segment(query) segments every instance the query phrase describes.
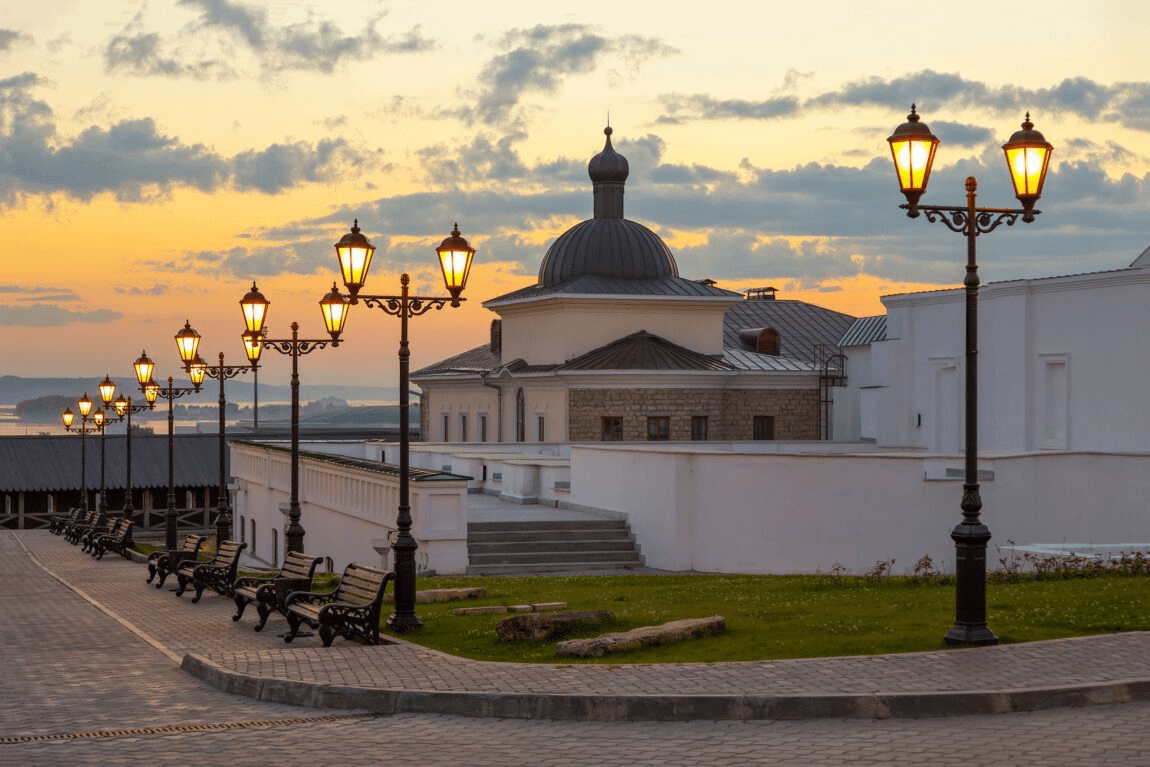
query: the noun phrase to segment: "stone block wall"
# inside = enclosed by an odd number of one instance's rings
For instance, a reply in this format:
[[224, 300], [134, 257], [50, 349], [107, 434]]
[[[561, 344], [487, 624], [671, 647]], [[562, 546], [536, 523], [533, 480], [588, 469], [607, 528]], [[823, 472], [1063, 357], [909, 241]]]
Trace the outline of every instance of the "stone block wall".
[[647, 437], [647, 418], [653, 416], [669, 416], [671, 442], [691, 440], [691, 416], [708, 416], [708, 440], [753, 439], [753, 416], [764, 415], [775, 417], [775, 439], [819, 439], [819, 394], [817, 390], [731, 390], [701, 389], [573, 389], [568, 392], [569, 442], [601, 441], [603, 417], [621, 417], [623, 441], [645, 441]]

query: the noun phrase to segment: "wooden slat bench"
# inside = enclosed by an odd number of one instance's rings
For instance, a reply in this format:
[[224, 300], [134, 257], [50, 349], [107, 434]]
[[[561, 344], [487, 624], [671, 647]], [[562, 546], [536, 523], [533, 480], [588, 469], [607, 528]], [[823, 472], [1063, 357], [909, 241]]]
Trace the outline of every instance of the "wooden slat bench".
[[349, 640], [359, 637], [369, 644], [380, 644], [379, 626], [382, 601], [387, 583], [394, 578], [394, 573], [358, 563], [351, 563], [345, 569], [336, 588], [329, 592], [295, 592], [288, 595], [286, 602], [286, 616], [291, 630], [283, 638], [287, 644], [294, 639], [303, 623], [318, 629], [324, 647], [329, 647], [337, 635]]
[[84, 535], [93, 528], [100, 526], [103, 522], [105, 515], [96, 510], [90, 510], [75, 521], [67, 525], [64, 532], [64, 536], [66, 540], [74, 545], [78, 544]]
[[90, 548], [90, 553], [98, 560], [102, 559], [103, 555], [110, 550], [118, 553], [125, 558], [129, 558], [128, 550], [133, 546], [132, 533], [134, 524], [132, 520], [122, 517], [117, 517], [113, 522], [111, 530], [106, 534], [95, 536]]
[[288, 552], [278, 573], [261, 576], [243, 576], [236, 579], [233, 588], [237, 611], [233, 616], [233, 621], [239, 621], [248, 603], [255, 602], [260, 619], [254, 630], [258, 632], [262, 630], [272, 611], [285, 612], [284, 604], [288, 595], [293, 592], [309, 592], [312, 588], [312, 581], [315, 570], [323, 558], [309, 556], [299, 552]]
[[175, 571], [179, 565], [189, 560], [193, 561], [197, 559], [200, 548], [206, 539], [205, 536], [190, 533], [185, 536], [178, 549], [153, 552], [147, 556], [147, 564], [149, 571], [148, 583], [158, 576], [157, 589], [162, 587], [167, 576]]
[[66, 526], [78, 520], [83, 513], [83, 509], [79, 507], [75, 507], [70, 509], [67, 514], [59, 515], [51, 515], [49, 518], [49, 531], [57, 535], [61, 535], [64, 531]]
[[234, 595], [232, 589], [237, 574], [239, 557], [248, 544], [231, 540], [225, 540], [219, 544], [213, 557], [209, 562], [203, 563], [188, 561], [181, 563], [175, 571], [179, 584], [175, 594], [180, 597], [191, 584], [196, 592], [191, 602], [198, 603], [205, 589], [210, 587], [218, 593], [230, 597]]

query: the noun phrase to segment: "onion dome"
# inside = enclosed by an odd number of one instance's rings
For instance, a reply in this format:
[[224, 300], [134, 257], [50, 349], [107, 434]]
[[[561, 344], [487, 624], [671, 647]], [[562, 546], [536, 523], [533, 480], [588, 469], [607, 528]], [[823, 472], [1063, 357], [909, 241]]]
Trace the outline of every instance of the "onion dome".
[[644, 226], [623, 217], [624, 186], [629, 173], [628, 161], [611, 146], [612, 129], [608, 126], [604, 131], [606, 138], [604, 149], [589, 161], [588, 172], [593, 185], [594, 201], [594, 217], [573, 227], [557, 238], [548, 251], [540, 267], [539, 285], [547, 286], [585, 275], [633, 279], [653, 279], [678, 275], [677, 265], [669, 248], [654, 232]]

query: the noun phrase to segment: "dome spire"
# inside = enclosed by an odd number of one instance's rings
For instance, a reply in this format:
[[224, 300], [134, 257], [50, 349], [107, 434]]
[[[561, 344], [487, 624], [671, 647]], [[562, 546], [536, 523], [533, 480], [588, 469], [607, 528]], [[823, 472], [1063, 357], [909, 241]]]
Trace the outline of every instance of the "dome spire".
[[595, 218], [624, 218], [623, 202], [625, 182], [629, 174], [629, 167], [626, 158], [614, 150], [611, 143], [612, 128], [608, 125], [604, 130], [606, 138], [604, 149], [592, 158], [588, 166], [588, 172], [593, 184]]

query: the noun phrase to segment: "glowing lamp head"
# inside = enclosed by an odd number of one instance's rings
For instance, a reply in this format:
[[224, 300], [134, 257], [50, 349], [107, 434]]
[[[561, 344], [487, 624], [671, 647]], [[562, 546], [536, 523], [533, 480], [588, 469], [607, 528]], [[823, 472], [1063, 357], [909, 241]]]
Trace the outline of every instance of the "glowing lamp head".
[[180, 357], [185, 366], [189, 365], [197, 357], [198, 347], [202, 336], [190, 326], [190, 321], [186, 321], [184, 327], [175, 335], [175, 339]]
[[69, 409], [71, 408], [67, 408], [61, 415], [64, 425], [66, 430], [70, 430], [74, 419], [74, 413]]
[[82, 419], [86, 420], [92, 411], [93, 403], [86, 392], [78, 401], [78, 405]]
[[242, 335], [242, 340], [247, 358], [253, 367], [257, 365], [261, 356], [263, 347], [263, 336], [258, 333], [250, 331], [245, 331]]
[[1035, 215], [1034, 206], [1040, 196], [1047, 172], [1053, 147], [1033, 125], [1028, 112], [1020, 130], [1015, 132], [1003, 147], [1017, 198], [1026, 212], [1023, 218], [1027, 221], [1032, 221]]
[[114, 403], [114, 408], [116, 413], [119, 418], [123, 418], [128, 412], [131, 406], [130, 400], [121, 393], [116, 399]]
[[116, 386], [110, 379], [110, 377], [106, 375], [105, 380], [98, 385], [100, 398], [104, 405], [107, 406], [111, 404], [115, 393]]
[[206, 362], [202, 358], [197, 355], [187, 366], [187, 371], [192, 384], [198, 392], [206, 376], [208, 367]]
[[106, 422], [106, 414], [103, 409], [99, 409], [94, 413], [93, 418], [95, 424], [97, 428], [103, 428]]
[[345, 234], [335, 246], [343, 280], [350, 293], [353, 302], [366, 280], [375, 248], [361, 232], [358, 226], [358, 219], [355, 219], [352, 227], [349, 233]]
[[452, 297], [452, 307], [459, 306], [461, 300], [460, 295], [465, 287], [475, 251], [461, 235], [456, 223], [450, 236], [444, 239], [441, 245], [436, 249], [440, 262], [446, 287]]
[[908, 216], [914, 217], [918, 215], [917, 204], [926, 188], [939, 141], [921, 121], [914, 104], [906, 122], [899, 126], [887, 140], [890, 146], [901, 190], [909, 203]]
[[150, 407], [153, 407], [158, 398], [161, 387], [153, 380], [149, 380], [142, 385], [144, 396]]
[[138, 382], [141, 388], [151, 380], [155, 365], [147, 356], [145, 350], [141, 355], [134, 363], [134, 367]]
[[270, 302], [258, 290], [254, 281], [252, 288], [240, 301], [247, 330], [257, 334], [261, 334]]
[[333, 283], [332, 290], [320, 300], [320, 306], [326, 328], [333, 340], [333, 344], [338, 343], [340, 335], [344, 328], [350, 306], [348, 302], [338, 290], [337, 286]]

